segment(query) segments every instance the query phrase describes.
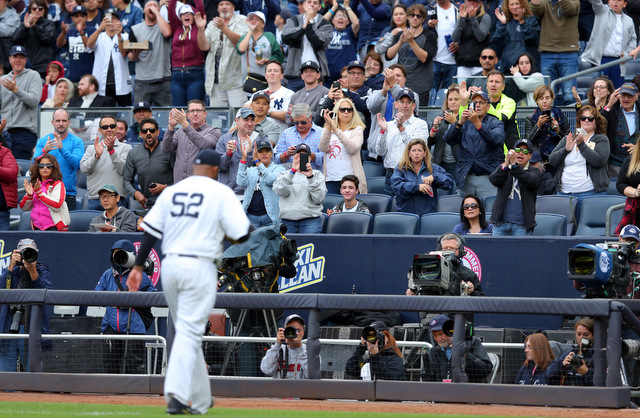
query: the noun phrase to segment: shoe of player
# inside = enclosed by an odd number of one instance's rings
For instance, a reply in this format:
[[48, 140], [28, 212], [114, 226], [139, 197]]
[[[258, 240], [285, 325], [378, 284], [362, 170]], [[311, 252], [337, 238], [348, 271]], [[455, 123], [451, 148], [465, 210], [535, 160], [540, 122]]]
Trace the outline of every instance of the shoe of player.
[[198, 415], [199, 412], [186, 405], [183, 404], [175, 398], [171, 398], [166, 411], [168, 415]]

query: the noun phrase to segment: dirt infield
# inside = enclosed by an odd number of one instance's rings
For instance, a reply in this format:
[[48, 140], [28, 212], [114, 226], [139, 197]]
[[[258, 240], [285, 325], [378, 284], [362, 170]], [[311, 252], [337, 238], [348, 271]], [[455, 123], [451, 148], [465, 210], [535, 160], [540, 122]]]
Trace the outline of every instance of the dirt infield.
[[[367, 412], [453, 414], [463, 414], [483, 416], [515, 416], [603, 418], [615, 418], [636, 417], [640, 414], [638, 410], [625, 409], [621, 410], [530, 407], [501, 405], [437, 404], [418, 402], [374, 402], [352, 401], [329, 401], [286, 399], [245, 398], [224, 398], [216, 397], [216, 408], [237, 408], [260, 409], [295, 410], [339, 411], [352, 412], [356, 411]], [[164, 406], [164, 398], [156, 395], [122, 395], [64, 394], [20, 392], [5, 392], [0, 394], [0, 401], [27, 402], [51, 402], [117, 404]]]

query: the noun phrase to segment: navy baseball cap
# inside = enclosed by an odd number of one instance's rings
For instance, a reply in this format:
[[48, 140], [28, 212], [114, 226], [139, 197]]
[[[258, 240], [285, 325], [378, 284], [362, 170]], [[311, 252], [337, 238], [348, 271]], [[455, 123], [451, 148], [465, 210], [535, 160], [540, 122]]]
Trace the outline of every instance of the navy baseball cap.
[[220, 166], [220, 155], [212, 149], [207, 148], [202, 150], [197, 154], [194, 164], [199, 165]]
[[523, 144], [527, 146], [529, 150], [533, 150], [533, 147], [530, 141], [524, 138], [519, 140], [515, 143], [514, 148], [516, 148]]
[[627, 225], [621, 230], [620, 237], [625, 238], [631, 238], [635, 240], [636, 241], [640, 241], [640, 231], [637, 226], [630, 224], [628, 225]]
[[252, 102], [256, 101], [257, 99], [262, 98], [266, 99], [269, 104], [270, 102], [270, 96], [264, 91], [258, 91], [260, 92], [256, 92], [252, 97]]
[[300, 315], [296, 314], [291, 314], [286, 318], [284, 322], [285, 326], [289, 325], [290, 322], [294, 320], [298, 320], [303, 326], [305, 326], [305, 322], [303, 318]]
[[300, 70], [301, 74], [306, 68], [311, 68], [318, 72], [320, 72], [320, 68], [318, 64], [314, 61], [310, 60], [306, 61], [300, 66]]
[[23, 46], [19, 45], [15, 45], [11, 48], [10, 52], [10, 56], [19, 55], [27, 56], [26, 50]]
[[626, 82], [628, 83], [623, 83], [619, 90], [620, 94], [624, 93], [632, 95], [636, 95], [639, 91], [637, 86], [634, 83], [630, 82]]
[[244, 119], [250, 116], [255, 116], [254, 110], [249, 107], [243, 107], [241, 108], [240, 108], [236, 115], [236, 117], [239, 117]]
[[151, 110], [151, 106], [150, 103], [142, 101], [140, 102], [136, 102], [133, 108], [133, 112], [135, 112], [139, 110]]
[[71, 13], [71, 16], [75, 15], [80, 13], [87, 14], [87, 11], [85, 7], [81, 5], [78, 5], [74, 7]]
[[542, 161], [541, 156], [541, 155], [538, 151], [534, 151], [529, 161], [530, 164], [534, 164]]
[[372, 323], [369, 326], [379, 331], [384, 331], [388, 330], [388, 328], [384, 321], [376, 321]]
[[310, 146], [304, 143], [301, 143], [296, 146], [295, 151], [296, 154], [302, 151], [306, 152], [307, 154], [311, 154], [311, 151]]
[[446, 322], [452, 320], [447, 316], [442, 314], [433, 318], [429, 323], [429, 327], [430, 331], [436, 331], [443, 330], [443, 327]]
[[273, 150], [271, 143], [267, 137], [261, 137], [255, 141], [256, 145], [256, 150], [266, 149]]
[[415, 97], [414, 92], [410, 89], [405, 87], [400, 90], [396, 98], [396, 100], [400, 100], [403, 97], [407, 97], [411, 100], [415, 102]]
[[106, 10], [105, 14], [110, 13], [112, 14], [112, 18], [114, 17], [120, 20], [119, 11], [119, 9], [115, 7], [112, 7]]
[[477, 96], [481, 96], [483, 99], [489, 103], [490, 103], [490, 99], [489, 98], [488, 93], [481, 90], [479, 90], [470, 97], [472, 99]]
[[278, 13], [285, 22], [290, 18], [292, 17], [292, 12], [287, 9], [281, 9], [281, 11], [282, 12]]
[[355, 60], [348, 63], [348, 70], [355, 67], [360, 68], [363, 70], [365, 70], [365, 65], [362, 61], [356, 60]]

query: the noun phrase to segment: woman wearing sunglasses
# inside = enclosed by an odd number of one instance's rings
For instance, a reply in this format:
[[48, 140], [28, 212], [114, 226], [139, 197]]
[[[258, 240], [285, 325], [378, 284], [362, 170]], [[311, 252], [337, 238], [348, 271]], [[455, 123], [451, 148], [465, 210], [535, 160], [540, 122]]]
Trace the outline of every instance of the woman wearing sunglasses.
[[343, 177], [350, 174], [355, 175], [359, 180], [361, 193], [367, 193], [366, 179], [360, 156], [360, 152], [363, 141], [363, 132], [365, 125], [356, 110], [353, 102], [347, 98], [342, 98], [337, 101], [332, 112], [325, 112], [324, 116], [325, 122], [319, 145], [319, 150], [325, 153], [323, 171], [326, 181], [327, 193], [340, 194], [340, 185]]
[[13, 43], [17, 45], [23, 45], [28, 53], [28, 57], [31, 63], [31, 68], [39, 73], [42, 79], [46, 78], [48, 65], [54, 58], [54, 46], [56, 41], [55, 26], [54, 22], [48, 19], [47, 14], [47, 6], [45, 0], [31, 0], [27, 8], [24, 18], [13, 37]]
[[561, 140], [549, 156], [549, 163], [557, 169], [554, 178], [559, 195], [569, 195], [578, 198], [578, 206], [575, 213], [579, 215], [579, 206], [584, 197], [597, 194], [607, 194], [609, 186], [608, 163], [610, 152], [610, 145], [606, 133], [606, 119], [591, 105], [581, 106], [577, 113], [576, 132], [570, 133]]
[[460, 207], [460, 215], [461, 223], [454, 227], [453, 232], [459, 235], [478, 234], [491, 234], [493, 231], [493, 225], [487, 222], [485, 209], [482, 200], [478, 197], [474, 195], [467, 195], [464, 198]]
[[50, 154], [46, 153], [33, 163], [30, 169], [30, 181], [24, 180], [25, 195], [20, 203], [20, 208], [24, 211], [30, 210], [32, 230], [41, 230], [66, 231], [70, 222], [68, 207], [65, 201], [66, 193], [62, 178], [62, 174], [56, 158]]
[[402, 157], [391, 178], [391, 183], [396, 202], [397, 211], [417, 214], [421, 216], [428, 213], [435, 212], [438, 198], [437, 189], [450, 190], [454, 185], [453, 177], [437, 164], [433, 164], [431, 160], [431, 154], [423, 139], [413, 139], [407, 145]]

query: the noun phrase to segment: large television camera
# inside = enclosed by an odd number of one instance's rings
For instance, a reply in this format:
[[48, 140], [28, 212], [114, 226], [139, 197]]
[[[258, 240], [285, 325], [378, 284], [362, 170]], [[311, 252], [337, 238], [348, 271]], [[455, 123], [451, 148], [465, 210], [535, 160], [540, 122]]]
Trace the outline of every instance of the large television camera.
[[579, 244], [568, 250], [568, 278], [579, 282], [584, 286], [585, 298], [627, 298], [627, 289], [631, 281], [630, 267], [629, 263], [635, 252], [634, 243], [630, 242], [620, 242], [616, 241], [596, 244]]
[[415, 290], [417, 294], [437, 294], [446, 292], [449, 289], [452, 265], [456, 257], [455, 253], [451, 251], [432, 251], [428, 254], [420, 254], [414, 255], [413, 264], [408, 274], [408, 287]]

